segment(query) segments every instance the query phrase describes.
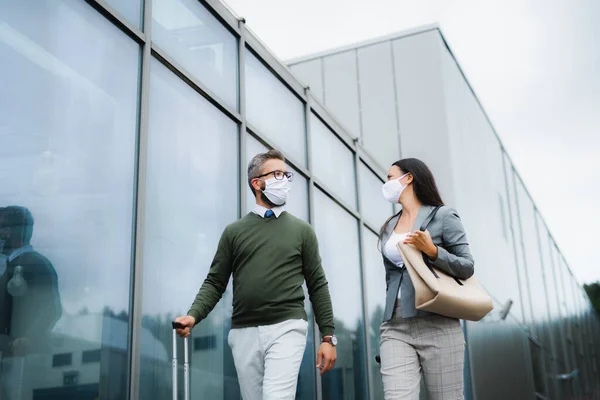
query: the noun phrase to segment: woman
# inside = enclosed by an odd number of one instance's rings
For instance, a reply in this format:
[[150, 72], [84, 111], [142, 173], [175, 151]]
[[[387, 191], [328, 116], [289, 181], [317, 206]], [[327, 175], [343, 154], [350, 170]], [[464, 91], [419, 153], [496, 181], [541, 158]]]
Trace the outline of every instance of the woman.
[[384, 321], [381, 327], [381, 343], [380, 347], [381, 369], [386, 400], [419, 399], [420, 380], [422, 372], [429, 400], [441, 399], [448, 400], [463, 399], [464, 338], [459, 320], [415, 309], [415, 290], [396, 245], [401, 240], [416, 247], [423, 252], [428, 263], [460, 279], [467, 279], [473, 275], [474, 263], [460, 218], [455, 210], [444, 206], [431, 171], [423, 162], [417, 159], [404, 159], [393, 163], [388, 172], [388, 181], [382, 189], [385, 198], [392, 203], [401, 203], [402, 211], [388, 219], [381, 229], [380, 242], [386, 274], [387, 288]]

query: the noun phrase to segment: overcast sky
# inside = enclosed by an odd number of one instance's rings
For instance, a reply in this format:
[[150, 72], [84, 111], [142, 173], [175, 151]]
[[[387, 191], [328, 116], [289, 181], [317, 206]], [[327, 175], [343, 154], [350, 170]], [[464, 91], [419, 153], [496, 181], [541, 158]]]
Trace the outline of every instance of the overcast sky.
[[520, 0], [294, 0], [226, 0], [236, 14], [246, 18], [247, 25], [280, 59], [284, 60], [427, 24], [438, 23], [500, 136], [572, 270], [581, 283], [600, 280], [600, 258], [596, 255], [600, 236], [600, 81], [600, 0], [548, 0], [542, 1]]

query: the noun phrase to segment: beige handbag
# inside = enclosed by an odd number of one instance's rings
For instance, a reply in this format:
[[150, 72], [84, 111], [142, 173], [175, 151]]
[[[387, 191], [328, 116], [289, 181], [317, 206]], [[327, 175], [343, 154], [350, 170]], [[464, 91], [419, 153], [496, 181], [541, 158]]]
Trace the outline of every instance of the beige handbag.
[[479, 321], [494, 308], [492, 300], [474, 276], [466, 280], [459, 280], [438, 269], [426, 265], [422, 252], [412, 245], [403, 244], [404, 240], [400, 240], [397, 247], [404, 261], [404, 265], [408, 271], [415, 290], [415, 307], [419, 310], [431, 312], [450, 317], [473, 321]]

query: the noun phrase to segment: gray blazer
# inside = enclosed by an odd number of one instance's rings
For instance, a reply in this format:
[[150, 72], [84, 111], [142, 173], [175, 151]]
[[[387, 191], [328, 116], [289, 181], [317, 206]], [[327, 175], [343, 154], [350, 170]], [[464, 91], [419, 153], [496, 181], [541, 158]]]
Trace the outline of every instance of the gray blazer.
[[[474, 261], [470, 252], [469, 246], [465, 232], [459, 216], [455, 209], [443, 206], [438, 211], [434, 218], [429, 222], [427, 229], [430, 233], [434, 244], [438, 247], [438, 258], [432, 262], [426, 255], [424, 258], [426, 263], [460, 279], [468, 279], [474, 274]], [[405, 268], [398, 268], [395, 263], [385, 256], [382, 250], [383, 260], [386, 271], [386, 304], [383, 319], [387, 321], [392, 319], [399, 290], [401, 286], [401, 318], [408, 318], [431, 315], [431, 313], [415, 309], [415, 290], [409, 275]], [[436, 207], [423, 205], [420, 209], [411, 231], [418, 230], [430, 214], [434, 211]], [[383, 249], [400, 217], [401, 212], [386, 224], [382, 233], [380, 249]]]

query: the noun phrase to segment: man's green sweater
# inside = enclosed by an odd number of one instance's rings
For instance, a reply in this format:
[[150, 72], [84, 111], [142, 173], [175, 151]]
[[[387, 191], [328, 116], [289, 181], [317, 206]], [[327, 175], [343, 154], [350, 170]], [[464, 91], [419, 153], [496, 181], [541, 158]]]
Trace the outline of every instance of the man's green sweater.
[[194, 316], [197, 323], [206, 317], [219, 301], [227, 286], [230, 277], [233, 273], [233, 303], [232, 328], [253, 327], [278, 323], [291, 319], [308, 319], [304, 307], [304, 292], [301, 284], [306, 281], [310, 298], [322, 336], [333, 334], [334, 326], [332, 307], [327, 281], [321, 263], [316, 235], [310, 225], [284, 211], [279, 217], [264, 218], [254, 213], [250, 213], [241, 219], [226, 227], [222, 235], [208, 275], [200, 289], [187, 315]]

